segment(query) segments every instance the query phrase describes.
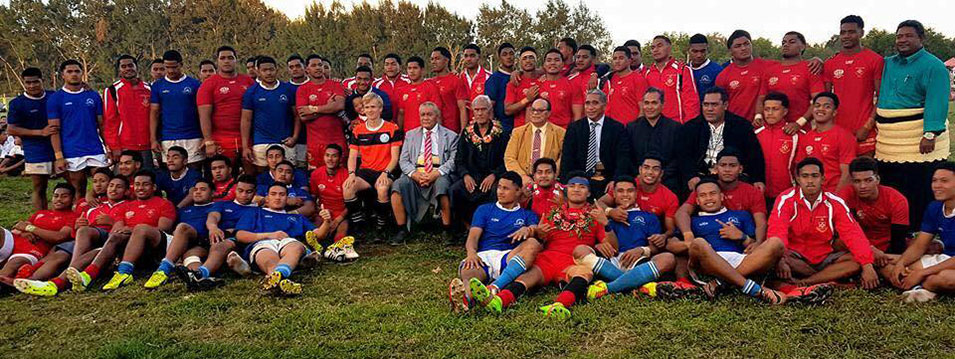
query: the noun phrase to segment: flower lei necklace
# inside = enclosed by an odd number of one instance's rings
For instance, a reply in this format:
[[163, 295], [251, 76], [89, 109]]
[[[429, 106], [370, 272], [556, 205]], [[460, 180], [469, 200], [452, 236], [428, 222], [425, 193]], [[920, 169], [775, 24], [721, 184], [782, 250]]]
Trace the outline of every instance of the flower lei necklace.
[[492, 120], [491, 128], [488, 134], [481, 136], [476, 129], [479, 126], [473, 121], [470, 122], [467, 127], [467, 136], [471, 143], [480, 148], [486, 143], [490, 143], [493, 139], [503, 133], [502, 127], [499, 121]]
[[589, 213], [591, 209], [591, 205], [587, 203], [578, 219], [571, 218], [565, 214], [570, 206], [566, 204], [563, 204], [555, 207], [547, 214], [547, 219], [553, 224], [555, 228], [564, 231], [569, 232], [574, 231], [577, 237], [579, 237], [584, 233], [590, 233], [591, 227], [594, 224], [595, 220]]

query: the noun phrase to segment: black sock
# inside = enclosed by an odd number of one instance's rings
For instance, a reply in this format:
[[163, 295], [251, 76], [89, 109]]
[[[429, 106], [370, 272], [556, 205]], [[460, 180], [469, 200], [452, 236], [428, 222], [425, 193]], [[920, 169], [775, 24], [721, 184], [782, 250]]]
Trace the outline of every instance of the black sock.
[[344, 201], [345, 205], [348, 211], [348, 215], [351, 222], [355, 224], [363, 223], [365, 219], [363, 214], [362, 207], [362, 202], [357, 198], [353, 198]]
[[380, 227], [384, 227], [391, 223], [390, 219], [392, 210], [390, 202], [376, 202], [376, 206], [375, 208], [377, 216], [377, 223]]
[[573, 277], [569, 283], [564, 288], [565, 291], [568, 291], [574, 294], [577, 302], [581, 302], [586, 297], [589, 281], [582, 277]]
[[514, 281], [507, 285], [503, 289], [510, 291], [513, 295], [515, 299], [522, 295], [526, 292], [526, 288], [524, 284], [518, 281]]

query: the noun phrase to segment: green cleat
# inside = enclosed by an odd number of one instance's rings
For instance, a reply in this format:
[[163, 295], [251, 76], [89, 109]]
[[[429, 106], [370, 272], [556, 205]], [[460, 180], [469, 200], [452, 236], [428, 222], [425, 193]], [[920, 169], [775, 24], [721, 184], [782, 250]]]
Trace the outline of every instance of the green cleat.
[[53, 282], [47, 281], [43, 281], [24, 279], [14, 279], [14, 287], [19, 291], [23, 293], [38, 296], [54, 296], [59, 292], [56, 286]]
[[502, 313], [503, 307], [501, 298], [497, 295], [492, 295], [488, 289], [481, 281], [476, 278], [471, 278], [469, 282], [472, 298], [479, 305], [497, 314]]
[[147, 281], [144, 286], [147, 289], [154, 289], [164, 284], [168, 281], [168, 274], [162, 271], [156, 270], [150, 277]]
[[571, 312], [562, 304], [558, 302], [553, 303], [553, 304], [545, 306], [539, 308], [539, 312], [545, 316], [555, 318], [562, 321], [567, 319], [571, 317]]
[[610, 293], [609, 292], [606, 282], [600, 280], [596, 280], [593, 284], [588, 287], [587, 293], [587, 297], [588, 301], [593, 301], [602, 297]]
[[114, 276], [104, 285], [102, 289], [106, 291], [114, 290], [120, 287], [130, 283], [134, 280], [131, 274], [127, 274], [116, 272], [114, 272]]
[[72, 286], [72, 290], [78, 292], [82, 292], [88, 289], [88, 287], [91, 282], [91, 277], [86, 272], [82, 272], [73, 267], [69, 267], [66, 271], [66, 275]]

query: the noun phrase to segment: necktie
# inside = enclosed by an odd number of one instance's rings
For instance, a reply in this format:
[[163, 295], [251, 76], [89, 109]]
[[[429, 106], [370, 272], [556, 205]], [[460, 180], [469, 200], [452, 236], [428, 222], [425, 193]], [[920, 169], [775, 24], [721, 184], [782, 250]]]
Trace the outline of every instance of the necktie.
[[431, 131], [425, 131], [425, 136], [424, 147], [422, 156], [424, 164], [424, 172], [429, 173], [433, 169], [432, 154], [432, 142]]
[[596, 129], [599, 123], [595, 122], [591, 122], [590, 127], [589, 140], [587, 154], [587, 162], [586, 171], [590, 173], [598, 162], [597, 143], [597, 136]]
[[541, 156], [541, 147], [542, 143], [541, 134], [541, 129], [535, 129], [535, 133], [533, 141], [532, 158], [532, 163], [537, 161]]

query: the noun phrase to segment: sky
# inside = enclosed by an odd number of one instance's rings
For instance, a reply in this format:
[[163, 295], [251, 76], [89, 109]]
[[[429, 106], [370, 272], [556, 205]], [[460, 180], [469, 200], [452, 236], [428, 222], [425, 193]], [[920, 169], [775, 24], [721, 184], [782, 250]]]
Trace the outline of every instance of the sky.
[[[866, 29], [878, 28], [894, 31], [899, 22], [908, 19], [915, 19], [950, 37], [955, 36], [955, 1], [929, 0], [916, 1], [910, 0], [882, 1], [863, 0], [849, 1], [817, 0], [770, 1], [746, 0], [700, 0], [690, 1], [668, 0], [587, 0], [588, 7], [602, 17], [615, 43], [621, 43], [630, 38], [645, 42], [658, 33], [667, 32], [703, 33], [718, 32], [727, 35], [741, 26], [755, 36], [781, 40], [784, 33], [795, 30], [804, 34], [810, 43], [824, 42], [838, 32], [839, 21], [844, 15], [854, 14], [862, 16], [866, 23]], [[501, 0], [433, 0], [451, 11], [468, 18], [476, 17], [480, 4], [488, 3], [495, 7]], [[307, 5], [316, 2], [327, 5], [331, 4], [333, 0], [262, 0], [268, 5], [294, 18], [303, 15]], [[532, 15], [546, 2], [542, 0], [508, 0], [512, 5], [530, 10]], [[430, 0], [407, 0], [424, 7]], [[347, 6], [363, 0], [339, 0]], [[578, 0], [564, 0], [575, 6]], [[376, 4], [378, 0], [370, 0], [369, 3]]]

